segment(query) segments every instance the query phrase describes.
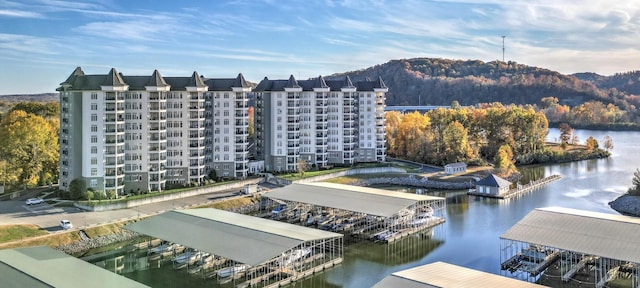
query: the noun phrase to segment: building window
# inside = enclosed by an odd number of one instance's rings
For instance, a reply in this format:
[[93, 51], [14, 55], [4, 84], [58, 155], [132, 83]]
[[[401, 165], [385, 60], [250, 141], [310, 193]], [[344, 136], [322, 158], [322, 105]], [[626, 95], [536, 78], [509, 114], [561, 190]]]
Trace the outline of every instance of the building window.
[[97, 100], [98, 98], [98, 97], [97, 93], [93, 92], [95, 93], [91, 93], [91, 99], [93, 100]]
[[91, 176], [97, 176], [97, 168], [91, 168]]
[[97, 114], [91, 114], [91, 121], [97, 121]]
[[99, 108], [98, 107], [97, 103], [92, 103], [91, 106], [91, 110], [95, 111]]
[[92, 157], [91, 160], [90, 159], [92, 165], [97, 165], [97, 159], [96, 157]]
[[91, 146], [91, 154], [97, 154], [97, 147], [95, 146]]
[[90, 187], [97, 187], [97, 180], [95, 179], [91, 179], [90, 182]]
[[91, 137], [91, 143], [97, 143], [97, 136], [93, 135]]
[[97, 129], [97, 125], [91, 125], [91, 132], [97, 132], [98, 128]]

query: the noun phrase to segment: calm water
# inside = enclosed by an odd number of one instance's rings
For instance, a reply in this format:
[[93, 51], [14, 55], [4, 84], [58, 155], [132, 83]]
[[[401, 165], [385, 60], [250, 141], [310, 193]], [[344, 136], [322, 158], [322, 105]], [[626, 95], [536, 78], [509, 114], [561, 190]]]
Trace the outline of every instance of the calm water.
[[[635, 145], [640, 142], [640, 132], [606, 132], [577, 130], [579, 140], [584, 142], [589, 136], [593, 136], [600, 142], [606, 134], [613, 139], [614, 148], [610, 159], [594, 160], [554, 165], [521, 168], [520, 171], [527, 177], [535, 179], [559, 173], [563, 178], [531, 193], [507, 201], [467, 196], [465, 192], [444, 192], [432, 191], [431, 195], [447, 197], [446, 222], [432, 230], [432, 234], [425, 238], [411, 237], [397, 243], [386, 245], [363, 243], [345, 248], [345, 255], [343, 264], [324, 273], [297, 283], [290, 287], [369, 287], [393, 272], [437, 261], [443, 261], [487, 272], [499, 274], [500, 258], [499, 252], [500, 244], [499, 237], [514, 224], [534, 208], [555, 206], [609, 213], [616, 213], [606, 204], [626, 191], [630, 185], [634, 170], [640, 167], [640, 157]], [[124, 275], [155, 287], [178, 287], [186, 285], [193, 287], [204, 287], [204, 283], [180, 278], [190, 277], [170, 270], [161, 269], [128, 274]], [[553, 140], [558, 137], [558, 131], [552, 128], [548, 139]]]

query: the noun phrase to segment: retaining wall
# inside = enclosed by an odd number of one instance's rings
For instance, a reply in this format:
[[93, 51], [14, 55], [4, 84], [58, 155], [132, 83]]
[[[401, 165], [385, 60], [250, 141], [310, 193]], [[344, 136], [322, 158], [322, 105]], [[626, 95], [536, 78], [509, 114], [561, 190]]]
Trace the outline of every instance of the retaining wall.
[[187, 197], [210, 193], [236, 189], [240, 189], [249, 184], [255, 184], [263, 180], [262, 178], [256, 178], [237, 182], [207, 187], [197, 188], [196, 189], [168, 194], [163, 194], [155, 196], [151, 196], [144, 198], [131, 200], [127, 201], [123, 200], [118, 202], [106, 204], [102, 204], [94, 206], [84, 205], [78, 203], [74, 203], [75, 206], [84, 210], [97, 212], [98, 211], [104, 211], [128, 208], [165, 201], [174, 200]]

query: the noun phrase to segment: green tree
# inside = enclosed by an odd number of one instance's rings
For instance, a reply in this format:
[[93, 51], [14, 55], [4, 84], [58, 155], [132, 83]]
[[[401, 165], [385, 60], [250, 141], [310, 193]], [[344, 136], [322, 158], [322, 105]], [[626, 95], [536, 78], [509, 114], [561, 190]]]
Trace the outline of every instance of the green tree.
[[72, 200], [76, 200], [83, 199], [81, 198], [85, 195], [86, 187], [86, 183], [81, 179], [76, 178], [78, 179], [73, 179], [69, 184], [69, 188], [70, 196]]
[[39, 184], [43, 185], [57, 178], [59, 157], [58, 131], [58, 127], [53, 127], [52, 122], [46, 120], [42, 117], [34, 114], [29, 114], [21, 110], [14, 110], [4, 117], [0, 123], [0, 159], [7, 161], [7, 180], [13, 180], [13, 185], [26, 185], [31, 186]]
[[59, 117], [60, 113], [60, 108], [59, 103], [55, 102], [48, 102], [44, 103], [36, 102], [20, 102], [13, 106], [10, 112], [20, 110], [24, 111], [29, 114], [32, 114], [40, 116], [46, 119]]
[[87, 190], [86, 193], [86, 199], [90, 201], [93, 199], [94, 199], [94, 192], [91, 190]]

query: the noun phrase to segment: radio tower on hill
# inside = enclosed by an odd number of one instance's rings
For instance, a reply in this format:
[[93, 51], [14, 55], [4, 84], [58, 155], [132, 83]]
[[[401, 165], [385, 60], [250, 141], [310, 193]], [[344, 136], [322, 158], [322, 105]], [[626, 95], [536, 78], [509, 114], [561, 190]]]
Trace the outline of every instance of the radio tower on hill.
[[502, 37], [502, 60], [504, 63], [505, 59], [505, 48], [504, 43], [506, 35], [505, 37], [504, 35], [500, 37]]

